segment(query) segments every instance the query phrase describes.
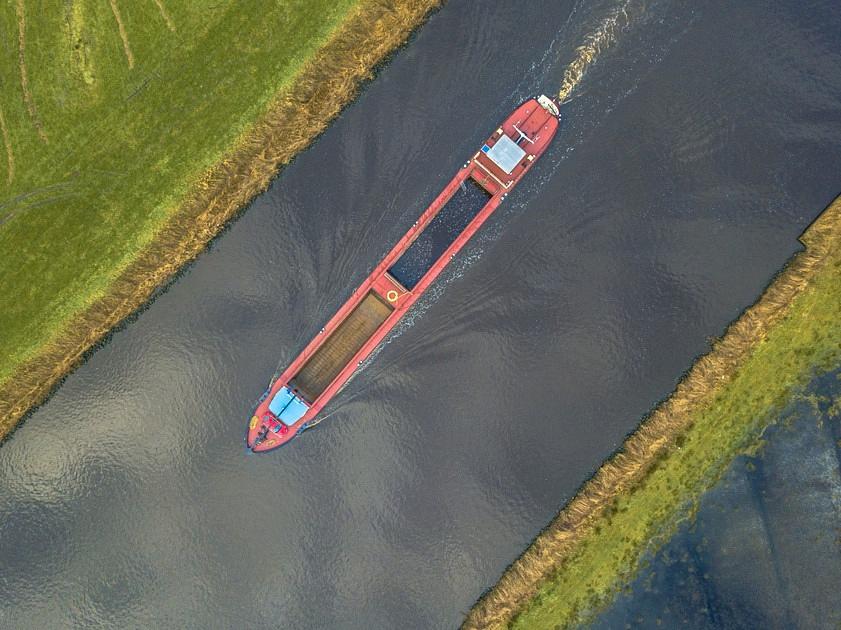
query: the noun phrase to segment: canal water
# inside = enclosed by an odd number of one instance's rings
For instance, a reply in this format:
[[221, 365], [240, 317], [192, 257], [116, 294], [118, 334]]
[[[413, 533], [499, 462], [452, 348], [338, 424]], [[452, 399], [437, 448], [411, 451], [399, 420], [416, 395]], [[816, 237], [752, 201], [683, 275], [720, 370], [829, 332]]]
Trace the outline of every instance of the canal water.
[[[453, 626], [653, 405], [671, 391], [683, 370], [753, 300], [798, 245], [797, 236], [839, 191], [841, 167], [841, 17], [834, 2], [615, 1], [451, 2], [435, 15], [317, 142], [294, 162], [213, 245], [143, 312], [113, 335], [0, 449], [0, 626], [22, 628], [75, 626], [430, 628]], [[599, 53], [565, 106], [563, 127], [550, 149], [388, 342], [341, 394], [320, 426], [268, 456], [247, 455], [242, 441], [251, 406], [274, 371], [288, 363], [411, 224], [463, 162], [518, 103], [535, 93], [557, 91], [575, 51], [619, 7], [626, 16], [613, 44]]]

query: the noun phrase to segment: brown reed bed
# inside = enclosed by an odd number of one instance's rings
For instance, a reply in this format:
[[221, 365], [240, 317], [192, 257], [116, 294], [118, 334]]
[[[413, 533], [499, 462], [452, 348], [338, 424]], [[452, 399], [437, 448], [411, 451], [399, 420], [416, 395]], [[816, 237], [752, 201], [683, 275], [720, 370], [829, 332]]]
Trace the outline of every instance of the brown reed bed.
[[509, 627], [549, 580], [579, 553], [585, 542], [611, 514], [620, 499], [635, 491], [669, 451], [678, 445], [701, 411], [709, 407], [716, 396], [734, 377], [754, 349], [786, 315], [794, 299], [804, 291], [827, 264], [841, 265], [841, 197], [838, 197], [800, 237], [805, 249], [792, 257], [756, 302], [728, 327], [724, 335], [713, 344], [710, 352], [697, 360], [678, 385], [672, 395], [655, 409], [626, 440], [619, 451], [601, 466], [522, 555], [504, 573], [496, 585], [479, 600], [467, 616], [462, 627], [469, 630]]
[[352, 13], [305, 66], [292, 86], [280, 93], [266, 113], [223, 160], [204, 175], [192, 188], [185, 201], [149, 245], [112, 285], [107, 295], [74, 318], [60, 337], [36, 357], [26, 363], [0, 387], [0, 439], [5, 438], [29, 410], [44, 400], [49, 393], [109, 331], [147, 302], [156, 290], [172, 278], [181, 267], [196, 257], [232, 218], [257, 195], [265, 190], [277, 171], [311, 143], [355, 96], [362, 82], [372, 77], [374, 69], [407, 39], [442, 0], [364, 0]]

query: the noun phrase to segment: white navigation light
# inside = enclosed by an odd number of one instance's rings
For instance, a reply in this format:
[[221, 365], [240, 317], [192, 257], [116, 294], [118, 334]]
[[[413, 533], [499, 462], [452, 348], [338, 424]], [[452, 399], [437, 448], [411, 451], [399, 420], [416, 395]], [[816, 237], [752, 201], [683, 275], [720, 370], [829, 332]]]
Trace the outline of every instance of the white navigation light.
[[502, 135], [490, 149], [486, 153], [489, 158], [506, 173], [510, 174], [520, 161], [527, 153], [506, 135]]

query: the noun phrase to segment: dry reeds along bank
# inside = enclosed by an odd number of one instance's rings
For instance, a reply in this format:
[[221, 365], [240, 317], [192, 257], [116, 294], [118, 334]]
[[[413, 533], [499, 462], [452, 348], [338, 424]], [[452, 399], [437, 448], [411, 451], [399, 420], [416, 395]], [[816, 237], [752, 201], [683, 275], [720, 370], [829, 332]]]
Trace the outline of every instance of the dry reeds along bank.
[[354, 97], [363, 81], [372, 77], [375, 67], [407, 40], [412, 31], [440, 4], [440, 0], [381, 0], [362, 2], [304, 67], [290, 88], [280, 94], [266, 113], [221, 162], [203, 176], [155, 239], [112, 285], [105, 296], [71, 321], [59, 339], [22, 367], [0, 390], [0, 437], [7, 435], [28, 410], [42, 401], [49, 392], [111, 329], [146, 302], [157, 288], [166, 282], [185, 264], [195, 257], [236, 213], [266, 188], [279, 169], [310, 144]]

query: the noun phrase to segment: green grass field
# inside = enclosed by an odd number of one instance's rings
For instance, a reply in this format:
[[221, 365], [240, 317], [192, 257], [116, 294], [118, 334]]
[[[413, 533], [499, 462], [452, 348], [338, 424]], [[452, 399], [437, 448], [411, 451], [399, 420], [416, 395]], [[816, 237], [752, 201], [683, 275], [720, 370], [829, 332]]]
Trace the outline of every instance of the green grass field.
[[281, 2], [153, 0], [7, 0], [0, 10], [0, 233], [0, 384], [59, 333], [71, 317], [94, 302], [177, 208], [192, 183], [225, 155], [333, 30], [359, 0], [285, 0]]
[[841, 255], [836, 239], [835, 249], [805, 290], [796, 298], [786, 316], [772, 328], [729, 383], [719, 391], [710, 405], [703, 409], [676, 446], [661, 458], [641, 483], [622, 495], [581, 544], [578, 551], [539, 592], [514, 620], [513, 627], [526, 629], [566, 627], [587, 618], [589, 613], [612, 594], [635, 569], [643, 551], [656, 541], [669, 534], [680, 516], [684, 515], [700, 493], [712, 485], [736, 455], [757, 446], [759, 437], [775, 411], [781, 409], [798, 388], [809, 382], [815, 372], [827, 369], [841, 360]]

